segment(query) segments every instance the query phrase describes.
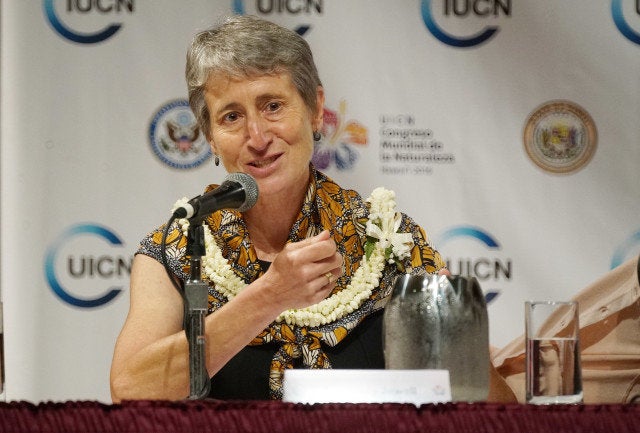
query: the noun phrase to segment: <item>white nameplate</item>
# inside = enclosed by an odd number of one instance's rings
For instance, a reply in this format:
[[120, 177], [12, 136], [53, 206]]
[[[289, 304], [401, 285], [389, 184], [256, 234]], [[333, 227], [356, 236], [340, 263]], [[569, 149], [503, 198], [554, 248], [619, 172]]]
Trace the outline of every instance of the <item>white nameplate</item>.
[[422, 404], [445, 402], [451, 401], [451, 390], [448, 370], [370, 370], [330, 369], [287, 369], [284, 374], [283, 391], [283, 401], [298, 403], [412, 403], [418, 406]]

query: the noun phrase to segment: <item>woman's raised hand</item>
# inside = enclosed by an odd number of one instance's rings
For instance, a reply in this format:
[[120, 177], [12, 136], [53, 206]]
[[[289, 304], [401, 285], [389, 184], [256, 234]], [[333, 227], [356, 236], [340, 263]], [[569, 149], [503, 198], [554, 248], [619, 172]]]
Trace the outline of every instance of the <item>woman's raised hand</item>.
[[334, 286], [336, 280], [342, 275], [342, 257], [328, 231], [326, 230], [317, 235], [298, 242], [286, 244], [282, 251], [278, 254], [263, 277], [269, 291], [270, 301], [281, 304], [282, 311], [295, 308], [303, 308], [319, 302], [329, 295]]

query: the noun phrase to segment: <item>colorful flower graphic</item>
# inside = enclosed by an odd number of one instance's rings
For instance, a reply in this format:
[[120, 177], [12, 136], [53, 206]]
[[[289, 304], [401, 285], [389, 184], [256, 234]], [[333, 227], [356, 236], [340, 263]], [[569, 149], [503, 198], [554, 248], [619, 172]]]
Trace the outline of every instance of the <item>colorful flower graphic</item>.
[[322, 170], [331, 166], [332, 162], [335, 162], [335, 166], [340, 170], [350, 169], [354, 165], [358, 158], [358, 153], [353, 145], [358, 145], [363, 146], [367, 144], [367, 129], [358, 122], [353, 120], [345, 121], [346, 106], [346, 102], [341, 100], [337, 112], [324, 108], [324, 122], [322, 132], [323, 137], [320, 141], [315, 143], [314, 153], [312, 159], [312, 161], [316, 167]]

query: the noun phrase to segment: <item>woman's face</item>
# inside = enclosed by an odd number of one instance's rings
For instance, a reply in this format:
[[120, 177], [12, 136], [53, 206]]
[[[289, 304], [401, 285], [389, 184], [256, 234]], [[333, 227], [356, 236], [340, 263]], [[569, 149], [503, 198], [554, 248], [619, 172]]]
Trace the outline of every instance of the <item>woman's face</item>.
[[313, 150], [313, 130], [321, 130], [324, 96], [322, 88], [318, 87], [317, 115], [313, 114], [304, 103], [288, 73], [240, 79], [214, 74], [209, 78], [205, 91], [205, 98], [210, 114], [211, 148], [220, 158], [227, 172], [242, 172], [253, 176], [259, 185], [260, 197], [281, 193], [290, 193], [296, 189], [306, 188], [309, 174], [309, 164]]

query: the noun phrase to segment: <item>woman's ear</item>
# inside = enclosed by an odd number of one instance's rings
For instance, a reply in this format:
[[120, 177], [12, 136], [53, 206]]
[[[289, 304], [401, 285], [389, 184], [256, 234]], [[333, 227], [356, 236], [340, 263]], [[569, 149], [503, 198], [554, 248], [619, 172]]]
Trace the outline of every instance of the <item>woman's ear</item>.
[[318, 86], [317, 90], [316, 101], [316, 110], [315, 115], [313, 121], [313, 127], [314, 131], [319, 131], [322, 129], [323, 123], [324, 106], [325, 100], [324, 90], [322, 86]]

